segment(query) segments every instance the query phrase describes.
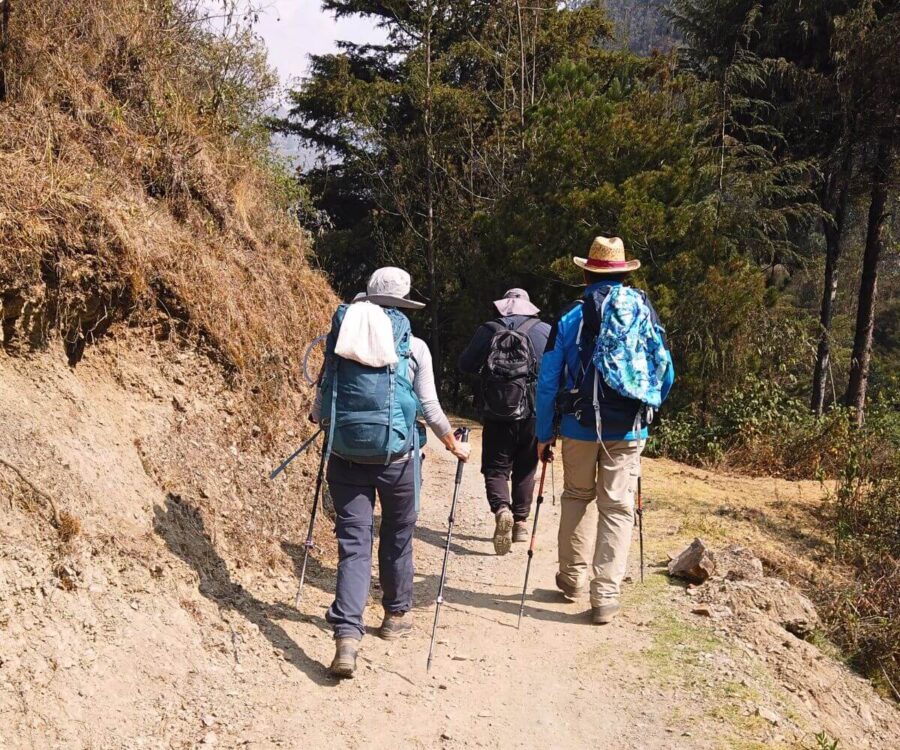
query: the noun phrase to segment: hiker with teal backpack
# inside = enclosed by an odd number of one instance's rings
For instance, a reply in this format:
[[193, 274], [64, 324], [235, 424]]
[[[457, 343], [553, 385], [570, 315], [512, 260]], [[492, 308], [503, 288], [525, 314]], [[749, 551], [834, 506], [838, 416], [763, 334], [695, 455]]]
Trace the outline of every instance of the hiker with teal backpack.
[[421, 484], [421, 449], [426, 437], [416, 418], [422, 417], [445, 447], [461, 461], [468, 459], [469, 447], [457, 440], [437, 398], [431, 355], [426, 343], [412, 335], [409, 320], [401, 310], [420, 309], [425, 305], [409, 299], [411, 284], [408, 272], [390, 266], [373, 272], [365, 294], [336, 310], [326, 342], [325, 364], [312, 417], [324, 428], [326, 476], [335, 510], [339, 558], [335, 597], [326, 615], [336, 639], [336, 653], [329, 671], [338, 678], [353, 676], [359, 643], [365, 631], [363, 616], [370, 586], [376, 494], [382, 506], [378, 556], [384, 618], [377, 634], [388, 641], [410, 633], [414, 574], [412, 548]]
[[587, 287], [582, 298], [563, 309], [553, 329], [542, 361], [537, 388], [537, 419], [538, 457], [553, 440], [555, 419], [558, 410], [564, 475], [559, 534], [559, 565], [555, 584], [568, 600], [573, 600], [590, 588], [591, 622], [606, 625], [619, 613], [620, 585], [625, 575], [635, 516], [635, 494], [640, 474], [640, 457], [654, 413], [667, 396], [674, 379], [674, 369], [662, 325], [646, 294], [622, 283], [641, 263], [637, 260], [626, 260], [624, 246], [620, 238], [596, 237], [586, 258], [572, 259], [583, 271]]

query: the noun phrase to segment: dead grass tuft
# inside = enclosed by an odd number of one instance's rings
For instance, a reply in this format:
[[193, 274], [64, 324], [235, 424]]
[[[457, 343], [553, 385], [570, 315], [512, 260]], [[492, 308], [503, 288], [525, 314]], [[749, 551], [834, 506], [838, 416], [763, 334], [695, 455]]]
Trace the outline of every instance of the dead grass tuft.
[[67, 511], [61, 511], [59, 518], [59, 522], [57, 528], [57, 533], [62, 544], [70, 544], [75, 538], [79, 536], [82, 530], [82, 525], [80, 519]]
[[[175, 337], [205, 348], [229, 372], [234, 389], [246, 405], [247, 425], [258, 424], [270, 435], [297, 417], [307, 397], [297, 388], [303, 344], [325, 328], [335, 299], [322, 275], [307, 265], [307, 240], [288, 212], [288, 200], [258, 138], [259, 112], [272, 79], [251, 36], [239, 44], [217, 37], [202, 21], [202, 4], [189, 0], [99, 0], [87, 4], [63, 0], [36, 0], [12, 5], [6, 63], [7, 100], [0, 113], [0, 293], [0, 342], [8, 349], [46, 347], [61, 338], [70, 364], [77, 364], [92, 341], [120, 323], [143, 326], [156, 336]], [[227, 52], [230, 66], [218, 64]]]

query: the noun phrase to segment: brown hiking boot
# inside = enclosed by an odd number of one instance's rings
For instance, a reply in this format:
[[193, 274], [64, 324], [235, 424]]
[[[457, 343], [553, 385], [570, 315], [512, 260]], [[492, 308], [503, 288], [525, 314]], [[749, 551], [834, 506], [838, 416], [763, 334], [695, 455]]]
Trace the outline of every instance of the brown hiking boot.
[[530, 538], [527, 523], [524, 519], [520, 521], [515, 521], [512, 533], [512, 542], [517, 543], [528, 542]]
[[493, 539], [494, 548], [497, 555], [506, 555], [510, 550], [512, 539], [512, 531], [514, 524], [513, 514], [509, 508], [504, 506], [495, 515], [495, 529]]
[[617, 600], [611, 600], [598, 606], [591, 606], [591, 619], [593, 624], [600, 625], [609, 624], [617, 616], [620, 611], [621, 607]]
[[378, 631], [379, 637], [388, 641], [397, 639], [410, 634], [412, 631], [412, 615], [408, 613], [394, 613], [386, 611], [384, 617], [382, 624]]
[[574, 601], [585, 593], [585, 587], [575, 587], [571, 585], [563, 578], [562, 573], [556, 572], [555, 581], [557, 587], [567, 599]]
[[336, 649], [334, 658], [329, 669], [331, 675], [340, 678], [348, 678], [352, 677], [356, 669], [356, 664], [359, 641], [360, 640], [346, 637], [335, 639]]

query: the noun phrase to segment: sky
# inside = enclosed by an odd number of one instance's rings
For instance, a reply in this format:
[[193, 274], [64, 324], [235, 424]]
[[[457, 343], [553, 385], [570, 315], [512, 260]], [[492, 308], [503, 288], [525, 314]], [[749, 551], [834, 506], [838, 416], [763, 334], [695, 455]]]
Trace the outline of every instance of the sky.
[[[363, 17], [353, 17], [336, 20], [333, 15], [322, 10], [320, 0], [262, 0], [258, 23], [253, 28], [264, 40], [269, 52], [269, 63], [278, 70], [282, 92], [294, 85], [308, 73], [310, 55], [336, 51], [338, 40], [358, 42], [379, 42], [384, 40], [385, 34]], [[276, 153], [293, 165], [303, 168], [310, 166], [316, 155], [295, 138], [287, 136], [273, 136], [272, 145]], [[284, 112], [283, 94], [276, 106]]]
[[264, 39], [269, 50], [270, 63], [278, 70], [283, 86], [307, 73], [310, 54], [320, 54], [336, 50], [336, 41], [341, 40], [360, 42], [375, 42], [384, 40], [384, 32], [372, 26], [368, 19], [359, 17], [345, 18], [338, 21], [329, 13], [322, 11], [320, 0], [264, 0], [263, 7], [256, 30]]

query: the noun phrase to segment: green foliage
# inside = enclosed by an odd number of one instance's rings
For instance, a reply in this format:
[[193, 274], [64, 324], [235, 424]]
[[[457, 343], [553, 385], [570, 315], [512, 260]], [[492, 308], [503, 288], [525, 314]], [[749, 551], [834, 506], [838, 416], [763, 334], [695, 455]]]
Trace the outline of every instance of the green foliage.
[[[495, 314], [489, 303], [512, 285], [524, 286], [549, 318], [580, 293], [581, 278], [570, 258], [584, 254], [594, 234], [618, 235], [642, 265], [633, 282], [648, 291], [668, 331], [678, 380], [658, 426], [657, 451], [689, 461], [731, 463], [790, 476], [835, 472], [835, 448], [846, 438], [846, 419], [837, 409], [820, 422], [805, 413], [819, 327], [816, 308], [822, 292], [804, 276], [817, 268], [826, 216], [823, 192], [846, 137], [846, 96], [834, 77], [836, 10], [782, 1], [761, 5], [753, 0], [675, 0], [671, 18], [686, 41], [681, 53], [644, 58], [610, 48], [610, 24], [597, 2], [470, 3], [453, 0], [384, 3], [365, 0], [328, 0], [326, 7], [340, 14], [361, 14], [388, 31], [388, 43], [378, 46], [344, 45], [340, 53], [314, 58], [312, 76], [292, 95], [293, 109], [280, 128], [304, 137], [329, 157], [303, 176], [317, 217], [326, 216], [316, 253], [345, 297], [357, 291], [373, 268], [386, 262], [409, 267], [416, 288], [430, 298], [429, 319], [413, 321], [430, 338], [445, 396], [458, 409], [467, 403], [467, 389], [455, 375], [455, 357], [479, 323]], [[880, 348], [872, 381], [890, 388], [893, 312], [888, 309], [876, 337]], [[833, 336], [834, 355], [846, 352], [851, 311], [840, 310]], [[616, 3], [617, 18], [634, 4]], [[852, 26], [858, 30], [871, 22], [871, 14]]]
[[816, 743], [815, 750], [838, 750], [839, 745], [839, 741], [830, 737], [825, 731], [823, 731], [816, 734], [814, 737]]

